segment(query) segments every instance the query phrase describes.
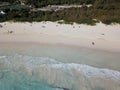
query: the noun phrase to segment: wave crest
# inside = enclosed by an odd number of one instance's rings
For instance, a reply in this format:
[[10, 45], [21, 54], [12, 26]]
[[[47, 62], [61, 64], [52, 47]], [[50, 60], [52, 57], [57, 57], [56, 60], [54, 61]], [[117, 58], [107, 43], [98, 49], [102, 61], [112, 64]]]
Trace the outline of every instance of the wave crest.
[[[66, 89], [67, 90], [92, 90], [97, 87], [104, 88], [106, 90], [120, 90], [120, 72], [118, 71], [107, 69], [103, 69], [90, 66], [86, 65], [71, 63], [65, 63], [59, 62], [53, 59], [46, 57], [36, 57], [20, 55], [15, 55], [13, 56], [0, 56], [0, 71], [11, 71], [18, 74], [19, 75], [24, 72], [26, 76], [30, 77], [30, 80], [33, 81], [33, 80], [38, 81], [42, 81], [47, 83], [53, 87], [57, 87]], [[0, 76], [1, 77], [2, 77], [2, 73]]]

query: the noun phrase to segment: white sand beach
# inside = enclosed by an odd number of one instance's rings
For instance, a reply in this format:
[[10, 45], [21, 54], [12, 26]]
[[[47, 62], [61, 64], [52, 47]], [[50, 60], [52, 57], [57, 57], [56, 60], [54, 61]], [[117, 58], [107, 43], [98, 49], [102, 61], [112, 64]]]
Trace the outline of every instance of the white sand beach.
[[119, 24], [107, 25], [100, 23], [98, 23], [94, 26], [86, 25], [82, 24], [78, 24], [74, 23], [73, 25], [67, 24], [59, 24], [56, 22], [52, 22], [46, 21], [48, 22], [35, 22], [31, 23], [25, 22], [26, 23], [14, 22], [6, 22], [0, 23], [0, 25], [3, 27], [0, 27], [0, 44], [5, 43], [30, 43], [51, 44], [55, 44], [64, 45], [81, 47], [97, 49], [110, 51], [119, 52], [120, 52], [120, 26]]
[[73, 25], [67, 24], [59, 24], [56, 22], [50, 22], [35, 22], [31, 23], [25, 22], [26, 23], [14, 22], [6, 22], [0, 23], [0, 89], [2, 86], [3, 90], [8, 90], [15, 87], [19, 88], [23, 90], [27, 90], [28, 89], [33, 90], [33, 88], [36, 90], [80, 90], [80, 89], [85, 90], [120, 90], [120, 33], [120, 25], [118, 24], [111, 25], [107, 25], [100, 23], [98, 23], [94, 26], [87, 25], [83, 24], [78, 24], [74, 23]]

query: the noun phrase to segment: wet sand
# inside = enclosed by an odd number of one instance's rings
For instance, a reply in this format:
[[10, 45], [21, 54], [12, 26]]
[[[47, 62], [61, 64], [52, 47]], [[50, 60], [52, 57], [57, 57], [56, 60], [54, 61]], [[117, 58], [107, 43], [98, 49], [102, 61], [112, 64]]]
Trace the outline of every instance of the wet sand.
[[95, 26], [82, 25], [75, 24], [71, 25], [59, 24], [55, 22], [44, 22], [36, 23], [38, 22], [30, 23], [23, 23], [5, 22], [0, 24], [4, 27], [0, 27], [0, 86], [2, 90], [17, 89], [27, 90], [25, 89], [34, 90], [32, 89], [40, 90], [38, 89], [45, 90], [101, 90], [120, 90], [120, 33], [120, 25], [109, 25], [107, 26], [101, 23], [100, 23]]

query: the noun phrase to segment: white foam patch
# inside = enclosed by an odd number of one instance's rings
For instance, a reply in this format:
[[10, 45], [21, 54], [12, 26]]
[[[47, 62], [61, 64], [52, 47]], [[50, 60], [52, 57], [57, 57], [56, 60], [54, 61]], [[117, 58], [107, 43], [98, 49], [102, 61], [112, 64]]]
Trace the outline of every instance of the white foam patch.
[[120, 72], [118, 71], [107, 69], [103, 69], [90, 66], [86, 65], [71, 63], [65, 63], [59, 62], [53, 59], [46, 57], [36, 57], [28, 56], [20, 55], [16, 54], [15, 56], [10, 56], [8, 57], [4, 56], [0, 56], [0, 59], [7, 59], [9, 60], [4, 60], [5, 62], [5, 63], [9, 64], [7, 63], [11, 64], [10, 63], [12, 64], [18, 62], [15, 66], [19, 64], [20, 63], [24, 64], [26, 68], [30, 68], [42, 66], [48, 66], [54, 68], [58, 69], [57, 68], [61, 69], [59, 68], [64, 69], [74, 69], [81, 73], [84, 73], [85, 76], [90, 77], [96, 77], [98, 76], [103, 77], [107, 77], [119, 80], [120, 82]]
[[6, 58], [6, 56], [0, 56], [0, 59]]
[[108, 78], [106, 77], [110, 78], [115, 79], [120, 81], [120, 72], [118, 71], [107, 69], [96, 68], [91, 66], [79, 64], [71, 63], [72, 64], [68, 63], [66, 64], [56, 64], [52, 65], [52, 67], [57, 68], [72, 69], [76, 70], [81, 73], [84, 73], [85, 76], [90, 77], [105, 77]]

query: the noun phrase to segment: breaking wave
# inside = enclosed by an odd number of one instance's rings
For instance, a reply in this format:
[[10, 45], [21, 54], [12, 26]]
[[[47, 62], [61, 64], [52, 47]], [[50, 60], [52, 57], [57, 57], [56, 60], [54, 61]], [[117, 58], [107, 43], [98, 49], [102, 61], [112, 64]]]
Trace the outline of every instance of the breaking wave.
[[120, 90], [120, 72], [118, 71], [107, 69], [103, 69], [90, 66], [86, 65], [79, 64], [73, 63], [63, 63], [53, 59], [46, 57], [36, 57], [21, 55], [15, 54], [17, 55], [11, 56], [0, 56], [0, 86], [1, 90]]

